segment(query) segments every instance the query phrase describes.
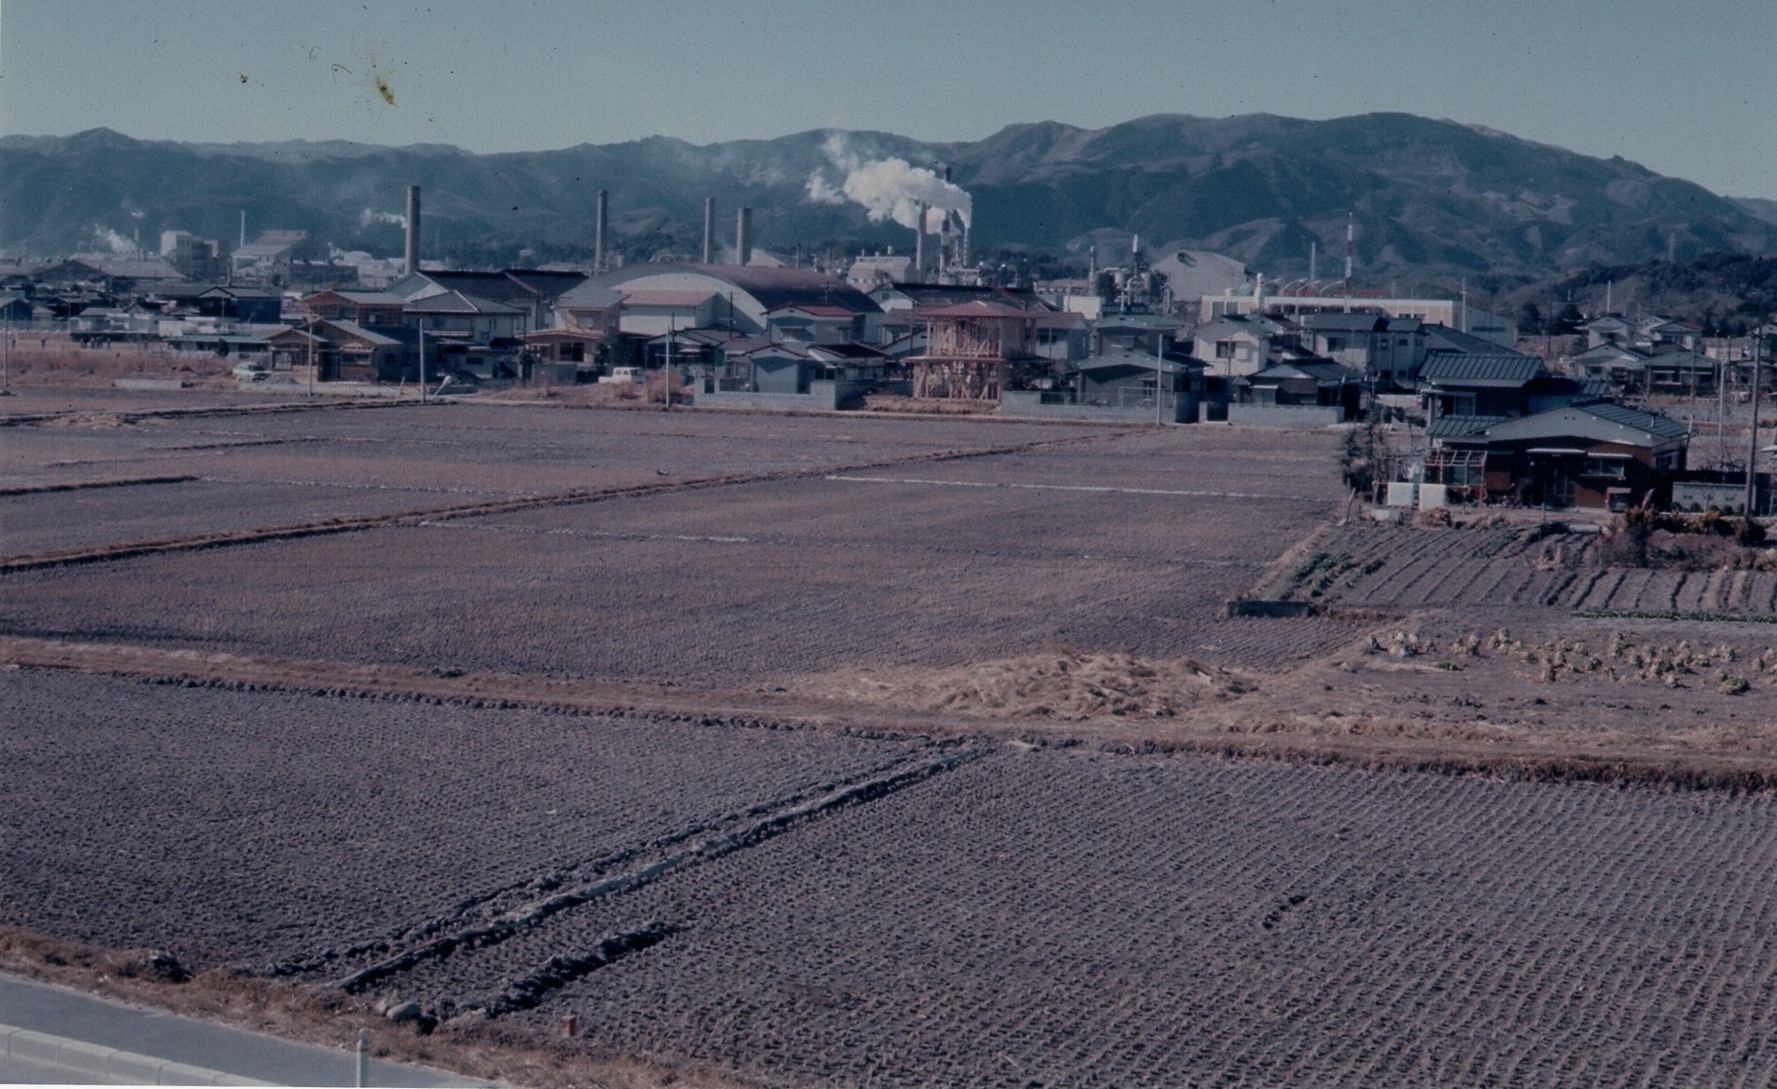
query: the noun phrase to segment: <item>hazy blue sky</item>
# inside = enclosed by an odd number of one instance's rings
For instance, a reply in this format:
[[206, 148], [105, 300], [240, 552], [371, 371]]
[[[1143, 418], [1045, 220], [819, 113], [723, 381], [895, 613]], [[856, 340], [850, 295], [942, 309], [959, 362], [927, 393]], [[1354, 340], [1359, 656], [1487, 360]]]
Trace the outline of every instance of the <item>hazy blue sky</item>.
[[880, 129], [933, 140], [978, 139], [1010, 123], [1051, 119], [1096, 128], [1158, 111], [1213, 116], [1259, 112], [1318, 119], [1386, 109], [1480, 124], [1597, 156], [1620, 155], [1728, 195], [1777, 197], [1777, 9], [1774, 0], [1356, 0], [1245, 0], [1241, 2], [846, 2], [839, 0], [708, 2], [289, 0], [0, 0], [0, 133], [65, 134], [102, 125], [139, 138], [215, 141], [342, 138], [377, 143], [449, 142], [476, 151], [535, 150], [664, 134], [702, 143], [828, 127]]

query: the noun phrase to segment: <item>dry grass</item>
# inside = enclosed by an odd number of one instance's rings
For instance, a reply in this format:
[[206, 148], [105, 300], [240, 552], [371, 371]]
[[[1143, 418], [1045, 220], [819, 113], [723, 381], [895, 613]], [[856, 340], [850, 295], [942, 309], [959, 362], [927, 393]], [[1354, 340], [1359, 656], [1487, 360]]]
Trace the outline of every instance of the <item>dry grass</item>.
[[[488, 391], [481, 395], [493, 400], [541, 401], [569, 405], [616, 407], [640, 407], [666, 404], [666, 379], [657, 372], [648, 376], [646, 383], [558, 384], [544, 382], [527, 386]], [[693, 390], [675, 378], [672, 382], [672, 404], [689, 406], [694, 401]]]
[[1043, 654], [986, 662], [933, 671], [860, 668], [808, 679], [791, 687], [800, 695], [878, 705], [914, 712], [955, 712], [1022, 719], [1037, 718], [1077, 721], [1113, 716], [1172, 718], [1209, 702], [1226, 700], [1255, 690], [1251, 678], [1190, 660], [1150, 661], [1125, 653], [1083, 653], [1062, 648]]
[[24, 388], [109, 388], [119, 377], [178, 378], [190, 385], [232, 390], [234, 383], [231, 372], [236, 360], [207, 353], [176, 353], [163, 347], [123, 344], [91, 349], [81, 347], [63, 333], [44, 336], [20, 335], [10, 361], [11, 383]]
[[997, 402], [950, 400], [918, 399], [881, 393], [869, 393], [861, 398], [863, 407], [866, 411], [929, 415], [996, 415], [998, 411]]

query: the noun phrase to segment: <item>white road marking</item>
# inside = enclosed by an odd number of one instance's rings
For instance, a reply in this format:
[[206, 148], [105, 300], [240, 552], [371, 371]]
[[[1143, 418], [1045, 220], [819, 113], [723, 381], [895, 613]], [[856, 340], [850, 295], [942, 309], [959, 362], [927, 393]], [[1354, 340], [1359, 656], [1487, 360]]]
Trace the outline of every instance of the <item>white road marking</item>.
[[652, 541], [673, 541], [715, 543], [753, 543], [749, 537], [729, 536], [628, 533], [562, 528], [549, 529], [493, 524], [479, 524], [462, 520], [453, 519], [446, 521], [421, 520], [417, 525], [423, 527], [544, 535], [563, 535], [597, 538]]
[[1316, 501], [1311, 497], [1294, 495], [1201, 490], [1150, 489], [1106, 486], [1062, 485], [1007, 482], [986, 482], [974, 481], [829, 475], [824, 478], [830, 481], [983, 488], [1003, 488], [1190, 497]]

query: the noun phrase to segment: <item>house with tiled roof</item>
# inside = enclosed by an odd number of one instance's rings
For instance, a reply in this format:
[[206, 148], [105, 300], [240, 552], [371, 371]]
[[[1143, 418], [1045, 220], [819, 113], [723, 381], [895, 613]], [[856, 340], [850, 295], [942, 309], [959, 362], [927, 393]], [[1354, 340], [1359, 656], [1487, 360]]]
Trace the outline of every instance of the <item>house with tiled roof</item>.
[[404, 323], [436, 334], [462, 336], [478, 344], [491, 346], [503, 341], [517, 341], [528, 329], [529, 312], [521, 308], [452, 290], [407, 301], [403, 307]]
[[1441, 350], [1428, 353], [1419, 371], [1419, 392], [1430, 416], [1523, 415], [1528, 409], [1528, 388], [1533, 381], [1547, 373], [1541, 358], [1510, 353], [1473, 354]]
[[1244, 403], [1269, 405], [1339, 407], [1344, 419], [1355, 419], [1360, 411], [1365, 377], [1360, 371], [1330, 360], [1304, 360], [1277, 363], [1236, 381], [1239, 400]]
[[1472, 498], [1515, 501], [1538, 506], [1620, 510], [1643, 504], [1662, 506], [1668, 501], [1673, 480], [1684, 467], [1689, 432], [1686, 425], [1664, 416], [1605, 402], [1574, 403], [1550, 411], [1487, 422], [1482, 417], [1454, 418], [1457, 422], [1432, 431], [1425, 481], [1447, 485]]

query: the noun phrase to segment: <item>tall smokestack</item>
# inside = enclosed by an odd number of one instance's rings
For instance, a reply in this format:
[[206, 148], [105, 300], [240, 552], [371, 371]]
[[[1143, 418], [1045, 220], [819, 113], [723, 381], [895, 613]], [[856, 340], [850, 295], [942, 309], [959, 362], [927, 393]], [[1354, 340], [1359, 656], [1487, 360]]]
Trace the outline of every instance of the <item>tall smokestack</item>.
[[608, 192], [602, 189], [597, 192], [595, 208], [593, 273], [604, 272], [604, 250], [605, 234], [608, 218]]
[[737, 215], [736, 238], [736, 264], [744, 266], [748, 264], [752, 255], [752, 208], [742, 206]]
[[914, 262], [915, 272], [915, 282], [924, 282], [925, 272], [925, 233], [928, 203], [921, 200], [918, 205], [916, 233], [915, 258]]
[[1344, 295], [1348, 299], [1352, 297], [1352, 288], [1354, 257], [1354, 215], [1348, 212], [1348, 224], [1346, 246]]
[[704, 208], [702, 254], [702, 264], [712, 264], [715, 227], [715, 197], [706, 197]]
[[421, 188], [417, 184], [407, 187], [404, 263], [406, 275], [412, 275], [420, 271]]
[[[940, 230], [941, 236], [939, 256], [940, 270], [947, 271], [956, 263], [951, 234], [951, 223], [952, 211], [947, 209], [943, 213]], [[952, 169], [947, 164], [943, 169], [943, 180], [947, 187], [952, 184]]]

